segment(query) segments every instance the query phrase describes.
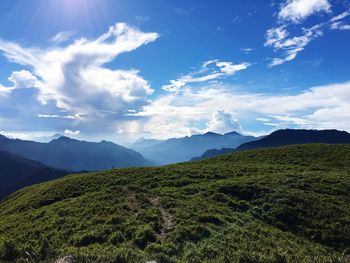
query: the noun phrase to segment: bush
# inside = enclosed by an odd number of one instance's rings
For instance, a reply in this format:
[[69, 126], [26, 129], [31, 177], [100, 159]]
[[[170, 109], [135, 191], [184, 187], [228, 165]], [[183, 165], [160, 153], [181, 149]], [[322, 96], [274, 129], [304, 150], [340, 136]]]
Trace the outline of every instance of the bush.
[[123, 233], [119, 231], [117, 231], [113, 233], [110, 238], [110, 242], [115, 245], [119, 244], [125, 241], [125, 239]]
[[0, 260], [7, 261], [11, 262], [17, 259], [19, 255], [19, 252], [14, 242], [15, 241], [5, 239], [1, 239], [3, 240], [0, 240]]
[[136, 245], [140, 247], [142, 249], [146, 247], [148, 243], [157, 241], [156, 240], [156, 237], [154, 232], [150, 225], [141, 225], [137, 230], [135, 233], [135, 237], [134, 241]]
[[80, 247], [82, 247], [97, 243], [104, 243], [105, 241], [105, 237], [101, 235], [101, 233], [91, 231], [86, 233], [85, 233], [80, 236], [76, 237], [74, 242], [75, 246]]

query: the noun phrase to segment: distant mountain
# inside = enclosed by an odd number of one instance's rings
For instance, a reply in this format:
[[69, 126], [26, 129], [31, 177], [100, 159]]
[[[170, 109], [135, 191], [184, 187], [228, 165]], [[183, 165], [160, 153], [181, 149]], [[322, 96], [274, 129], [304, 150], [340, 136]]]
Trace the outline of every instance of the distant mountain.
[[55, 134], [51, 136], [46, 136], [36, 137], [32, 139], [32, 140], [36, 142], [40, 142], [47, 143], [51, 141], [59, 138], [63, 136], [59, 134]]
[[121, 167], [142, 166], [153, 165], [150, 161], [146, 160], [143, 156], [135, 151], [113, 143], [112, 142], [102, 141], [98, 143], [75, 140], [67, 137], [62, 137], [55, 139], [48, 143], [42, 143], [30, 141], [26, 141], [15, 139], [9, 139], [1, 135], [0, 140], [0, 150], [5, 151], [34, 160], [38, 161], [48, 166], [60, 169], [75, 171], [79, 171], [83, 170], [94, 171]]
[[0, 200], [15, 191], [26, 186], [32, 185], [38, 183], [59, 178], [68, 174], [69, 172], [62, 170], [57, 170], [46, 166], [38, 162], [34, 161], [15, 155], [5, 152], [0, 151]]
[[344, 131], [332, 130], [313, 130], [297, 129], [299, 130], [291, 129], [285, 129], [276, 131], [265, 137], [259, 140], [245, 143], [236, 148], [238, 151], [251, 149], [262, 148], [276, 147], [288, 145], [299, 144], [319, 143], [336, 144], [346, 144], [350, 143], [350, 134]]
[[131, 145], [132, 149], [133, 147], [138, 148], [140, 148], [153, 146], [158, 144], [164, 142], [164, 140], [148, 139], [144, 139], [146, 138], [142, 137], [139, 139]]
[[141, 153], [146, 158], [155, 162], [158, 164], [167, 164], [187, 161], [194, 157], [203, 154], [206, 150], [215, 148], [216, 149], [225, 148], [229, 147], [234, 148], [243, 143], [257, 139], [251, 136], [244, 136], [236, 132], [227, 133], [223, 135], [211, 132], [203, 134], [190, 136], [191, 137], [174, 138], [163, 141], [142, 139], [130, 146], [132, 148]]
[[192, 158], [191, 161], [193, 161], [205, 159], [213, 157], [224, 154], [229, 153], [236, 151], [236, 149], [232, 148], [223, 148], [221, 149], [212, 149], [208, 150], [201, 155], [202, 156]]

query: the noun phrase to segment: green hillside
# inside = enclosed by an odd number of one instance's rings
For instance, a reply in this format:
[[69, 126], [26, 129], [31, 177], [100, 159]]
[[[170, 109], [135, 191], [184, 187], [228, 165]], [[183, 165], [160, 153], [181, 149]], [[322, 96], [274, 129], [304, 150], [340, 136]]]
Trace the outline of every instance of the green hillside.
[[203, 161], [184, 163], [160, 167], [119, 169], [96, 173], [73, 175], [54, 181], [26, 188], [14, 194], [0, 204], [0, 261], [36, 262], [43, 261], [51, 262], [64, 256], [71, 256], [78, 262], [145, 262], [153, 260], [160, 262], [350, 262], [350, 145], [300, 145], [280, 148], [255, 150], [225, 155]]

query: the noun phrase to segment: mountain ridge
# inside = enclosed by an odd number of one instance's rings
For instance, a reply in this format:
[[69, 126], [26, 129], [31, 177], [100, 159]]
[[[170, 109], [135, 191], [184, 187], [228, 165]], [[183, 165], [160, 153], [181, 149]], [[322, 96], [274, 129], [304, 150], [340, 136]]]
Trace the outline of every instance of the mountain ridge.
[[236, 148], [232, 148], [212, 149], [208, 150], [198, 157], [191, 158], [190, 160], [194, 161], [217, 156], [223, 154], [239, 151], [260, 148], [279, 147], [289, 145], [298, 144], [319, 143], [338, 144], [350, 143], [350, 134], [345, 131], [341, 131], [333, 129], [329, 130], [319, 130], [297, 129], [282, 129], [273, 132], [257, 140], [241, 144]]
[[129, 146], [139, 152], [148, 159], [160, 164], [167, 164], [187, 161], [193, 157], [201, 154], [205, 151], [211, 148], [234, 147], [248, 141], [256, 140], [258, 138], [251, 136], [244, 136], [234, 131], [224, 134], [220, 134], [212, 132], [177, 138], [172, 138], [165, 140], [149, 140], [137, 141], [133, 144]]
[[24, 187], [34, 184], [59, 178], [70, 173], [67, 171], [54, 169], [46, 166], [44, 164], [9, 153], [8, 152], [0, 151], [0, 200], [10, 194]]
[[146, 166], [154, 164], [146, 159], [141, 154], [133, 150], [117, 144], [101, 142], [92, 142], [82, 141], [64, 136], [62, 136], [47, 143], [38, 142], [15, 139], [10, 139], [4, 136], [0, 137], [0, 150], [6, 151], [11, 153], [17, 155], [40, 162], [50, 167], [67, 170], [76, 171], [88, 170], [92, 171], [108, 169], [115, 167]]

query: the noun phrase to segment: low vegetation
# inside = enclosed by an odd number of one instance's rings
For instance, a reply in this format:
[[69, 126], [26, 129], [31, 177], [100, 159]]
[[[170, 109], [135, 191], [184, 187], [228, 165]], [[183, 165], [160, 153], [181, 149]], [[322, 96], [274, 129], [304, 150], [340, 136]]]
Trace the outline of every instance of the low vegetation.
[[117, 169], [96, 173], [72, 175], [58, 180], [29, 187], [19, 191], [0, 203], [0, 262], [52, 262], [56, 259], [69, 256], [78, 262], [145, 262], [153, 260], [159, 262], [350, 262], [350, 145], [300, 145], [270, 149], [261, 149], [224, 155], [198, 162], [190, 162], [160, 167]]

